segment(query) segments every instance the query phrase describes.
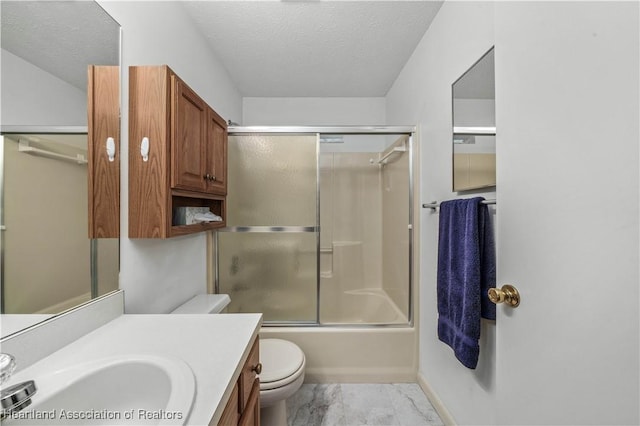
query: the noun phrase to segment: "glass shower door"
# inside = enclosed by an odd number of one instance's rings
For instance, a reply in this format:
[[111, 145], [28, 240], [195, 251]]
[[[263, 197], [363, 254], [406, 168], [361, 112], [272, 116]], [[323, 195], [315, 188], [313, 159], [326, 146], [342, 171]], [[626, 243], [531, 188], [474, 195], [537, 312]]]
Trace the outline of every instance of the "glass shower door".
[[283, 136], [261, 135], [229, 136], [228, 166], [227, 228], [216, 233], [217, 258], [216, 283], [218, 292], [231, 295], [230, 312], [260, 312], [264, 314], [264, 321], [274, 323], [317, 323], [318, 301], [318, 238], [317, 135], [291, 135]]

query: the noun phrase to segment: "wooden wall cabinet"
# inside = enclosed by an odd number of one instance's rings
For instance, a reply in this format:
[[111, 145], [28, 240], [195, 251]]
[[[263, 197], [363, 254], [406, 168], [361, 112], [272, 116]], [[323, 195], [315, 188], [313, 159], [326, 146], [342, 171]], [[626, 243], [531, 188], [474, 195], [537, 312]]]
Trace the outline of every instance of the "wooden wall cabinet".
[[[88, 234], [89, 238], [119, 238], [120, 216], [120, 104], [119, 66], [98, 66], [90, 65], [88, 69], [88, 97], [87, 101], [88, 123], [88, 221], [89, 227]], [[110, 159], [107, 148], [108, 144], [113, 154]]]
[[242, 369], [242, 371], [229, 400], [218, 423], [218, 426], [260, 426], [260, 421], [259, 379], [256, 371], [261, 369], [259, 357], [259, 338], [256, 337], [249, 355]]
[[[219, 228], [226, 226], [227, 160], [227, 126], [225, 121], [167, 66], [133, 66], [129, 70], [129, 238], [165, 238]], [[174, 211], [181, 207], [205, 207], [215, 214], [223, 218], [223, 222], [205, 222], [188, 225], [174, 223]]]

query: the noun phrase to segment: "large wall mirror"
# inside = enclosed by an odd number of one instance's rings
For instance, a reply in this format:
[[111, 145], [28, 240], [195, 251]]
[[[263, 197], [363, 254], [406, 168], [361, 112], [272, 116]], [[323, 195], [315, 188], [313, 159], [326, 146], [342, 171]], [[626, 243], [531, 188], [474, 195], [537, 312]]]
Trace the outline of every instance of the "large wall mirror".
[[2, 337], [118, 288], [119, 260], [119, 242], [117, 238], [95, 240], [88, 237], [88, 167], [87, 90], [89, 65], [120, 65], [120, 26], [94, 1], [1, 1], [0, 6], [2, 23], [1, 44], [1, 149], [0, 153], [1, 189], [1, 278]]
[[453, 191], [461, 191], [491, 187], [496, 185], [495, 91], [494, 50], [493, 47], [474, 64], [457, 80], [452, 84], [453, 124]]

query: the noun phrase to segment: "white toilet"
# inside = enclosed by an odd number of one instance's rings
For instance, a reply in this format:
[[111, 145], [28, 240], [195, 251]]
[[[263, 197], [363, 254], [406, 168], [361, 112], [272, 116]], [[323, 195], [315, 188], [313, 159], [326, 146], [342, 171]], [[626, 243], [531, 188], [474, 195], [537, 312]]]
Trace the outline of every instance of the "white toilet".
[[306, 359], [303, 351], [294, 343], [285, 340], [267, 338], [269, 339], [260, 339], [260, 361], [262, 365], [262, 370], [259, 376], [260, 380], [261, 425], [266, 426], [287, 426], [286, 409], [286, 399], [293, 395], [301, 386], [304, 380]]

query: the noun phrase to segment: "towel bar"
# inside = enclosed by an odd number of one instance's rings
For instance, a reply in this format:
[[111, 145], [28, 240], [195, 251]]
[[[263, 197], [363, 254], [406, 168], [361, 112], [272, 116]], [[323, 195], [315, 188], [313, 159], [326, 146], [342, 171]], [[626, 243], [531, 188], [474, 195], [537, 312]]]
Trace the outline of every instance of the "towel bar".
[[[422, 204], [422, 208], [427, 208], [435, 210], [436, 209], [440, 206], [440, 202], [434, 201], [433, 202], [427, 203]], [[496, 199], [488, 199], [490, 200], [486, 200], [482, 201], [482, 204], [491, 205], [495, 205], [496, 203]]]

